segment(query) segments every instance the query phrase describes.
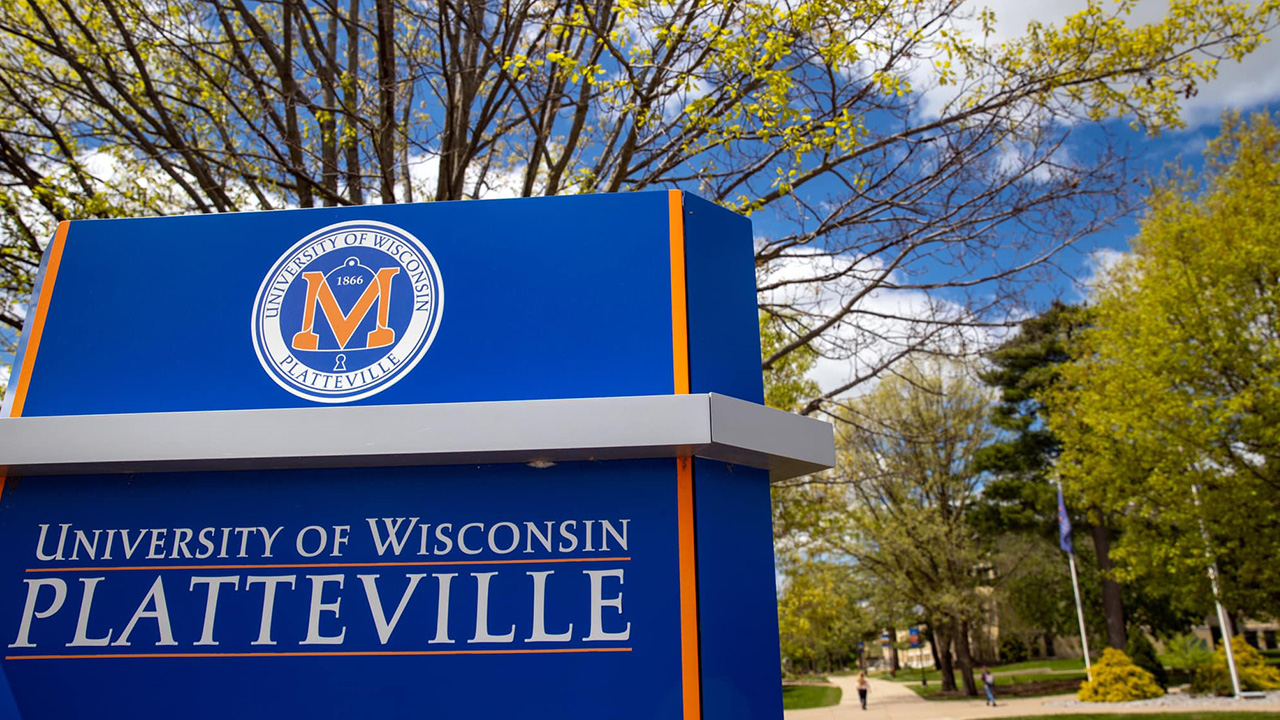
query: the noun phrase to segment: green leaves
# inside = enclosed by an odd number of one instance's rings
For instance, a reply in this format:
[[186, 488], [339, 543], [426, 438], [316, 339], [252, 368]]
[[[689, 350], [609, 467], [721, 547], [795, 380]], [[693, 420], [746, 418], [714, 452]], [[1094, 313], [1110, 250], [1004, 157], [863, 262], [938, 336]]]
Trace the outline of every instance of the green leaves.
[[[1247, 612], [1272, 607], [1280, 596], [1280, 574], [1263, 560], [1280, 552], [1280, 299], [1280, 130], [1266, 114], [1246, 119], [1228, 115], [1219, 138], [1208, 145], [1203, 172], [1180, 171], [1153, 188], [1132, 255], [1119, 264], [1096, 293], [1093, 326], [1083, 334], [1076, 360], [1062, 369], [1062, 382], [1044, 396], [1064, 449], [1058, 467], [1069, 490], [1128, 519], [1128, 531], [1115, 553], [1128, 577], [1159, 577], [1192, 588], [1205, 585], [1206, 549], [1198, 528], [1202, 519], [1209, 530], [1213, 551], [1229, 580], [1223, 586], [1233, 608]], [[1192, 504], [1191, 485], [1202, 485], [1203, 508]]]

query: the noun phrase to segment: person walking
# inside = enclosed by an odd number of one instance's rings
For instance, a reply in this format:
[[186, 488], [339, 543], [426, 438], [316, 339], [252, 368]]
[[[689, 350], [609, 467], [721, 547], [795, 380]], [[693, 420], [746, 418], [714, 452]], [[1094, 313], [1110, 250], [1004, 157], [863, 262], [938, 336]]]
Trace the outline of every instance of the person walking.
[[862, 709], [865, 711], [867, 708], [867, 699], [869, 688], [869, 684], [865, 670], [859, 674], [857, 681], [857, 690]]
[[981, 679], [987, 696], [987, 704], [992, 707], [996, 706], [994, 694], [994, 677], [988, 668], [984, 667], [981, 675]]

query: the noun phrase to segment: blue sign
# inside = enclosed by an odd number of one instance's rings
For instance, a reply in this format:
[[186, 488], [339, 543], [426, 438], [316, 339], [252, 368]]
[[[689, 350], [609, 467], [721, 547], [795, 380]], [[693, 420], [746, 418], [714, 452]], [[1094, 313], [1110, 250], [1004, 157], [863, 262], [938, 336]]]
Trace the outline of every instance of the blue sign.
[[[269, 469], [0, 477], [0, 718], [9, 702], [22, 719], [109, 716], [139, 718], [488, 716], [749, 719], [782, 716], [767, 470], [697, 457], [593, 461], [416, 467]], [[684, 193], [660, 193], [509, 201], [376, 206], [191, 217], [76, 222], [62, 225], [48, 251], [20, 348], [4, 415], [21, 418], [68, 416], [716, 393], [763, 402], [751, 230], [748, 221]]]
[[40, 302], [33, 305], [19, 355], [6, 415], [41, 416], [304, 407], [330, 403], [361, 404], [437, 403], [714, 392], [763, 403], [752, 239], [749, 221], [687, 194], [666, 192], [482, 202], [451, 202], [140, 219], [74, 221], [64, 226], [46, 254]]
[[[89, 717], [110, 706], [124, 716], [181, 714], [185, 717], [237, 717], [258, 703], [289, 703], [289, 715], [331, 716], [334, 707], [347, 707], [360, 716], [405, 716], [427, 695], [433, 713], [460, 715], [475, 712], [476, 673], [503, 690], [485, 695], [485, 712], [514, 712], [523, 707], [606, 707], [612, 717], [677, 717], [681, 694], [680, 650], [674, 460], [567, 464], [545, 469], [504, 466], [56, 477], [9, 481], [0, 513], [0, 576], [7, 578], [0, 605], [5, 624], [5, 669], [24, 717]], [[667, 494], [655, 492], [654, 476], [666, 477]], [[80, 691], [64, 692], [73, 677]]]

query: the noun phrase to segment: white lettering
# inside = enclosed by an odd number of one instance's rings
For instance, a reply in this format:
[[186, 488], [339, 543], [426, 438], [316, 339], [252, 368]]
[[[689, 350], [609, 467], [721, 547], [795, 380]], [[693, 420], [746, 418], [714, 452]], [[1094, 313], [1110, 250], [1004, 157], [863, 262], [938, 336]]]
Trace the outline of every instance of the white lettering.
[[204, 584], [208, 586], [206, 604], [202, 632], [200, 638], [194, 645], [219, 645], [213, 638], [214, 625], [220, 588], [224, 584], [230, 583], [233, 590], [239, 590], [239, 576], [220, 576], [216, 577], [192, 577], [189, 590], [194, 591], [197, 584]]
[[385, 645], [396, 627], [411, 596], [422, 578], [427, 576], [423, 574], [407, 574], [408, 584], [389, 622], [386, 618], [384, 609], [381, 602], [376, 582], [380, 575], [357, 575], [364, 587], [381, 644]]
[[[473, 637], [468, 643], [511, 643], [514, 639], [515, 629], [513, 624], [509, 632], [503, 635], [494, 635], [489, 632], [488, 625], [489, 590], [490, 580], [497, 572], [487, 573], [470, 573], [477, 581], [477, 603], [475, 633]], [[461, 545], [461, 534], [459, 538]]]
[[340, 609], [341, 597], [330, 603], [321, 602], [326, 583], [336, 582], [340, 591], [343, 587], [345, 576], [340, 574], [333, 575], [308, 575], [307, 579], [311, 580], [312, 586], [307, 636], [300, 644], [341, 644], [345, 636], [345, 625], [338, 635], [328, 636], [320, 634], [320, 621], [322, 612], [332, 612], [336, 621]]
[[129, 646], [129, 637], [140, 619], [149, 618], [156, 620], [159, 639], [156, 646], [170, 646], [179, 644], [173, 638], [163, 585], [162, 576], [157, 576], [155, 581], [121, 634], [111, 646]]
[[[37, 647], [29, 641], [30, 626], [33, 619], [45, 619], [60, 610], [65, 600], [67, 588], [65, 581], [58, 578], [43, 578], [41, 579], [25, 579], [24, 582], [28, 584], [28, 592], [17, 637], [8, 647]], [[54, 596], [46, 609], [40, 612], [35, 609], [40, 589], [47, 586], [53, 588]]]
[[67, 647], [92, 646], [104, 646], [109, 645], [112, 631], [109, 629], [105, 637], [95, 638], [88, 638], [88, 625], [94, 593], [98, 582], [103, 581], [104, 577], [80, 578], [85, 586], [73, 642], [67, 643]]
[[262, 583], [264, 587], [263, 602], [260, 625], [260, 632], [257, 640], [253, 641], [251, 645], [273, 645], [277, 644], [271, 639], [271, 631], [277, 584], [287, 582], [290, 589], [294, 589], [295, 585], [296, 575], [288, 576], [249, 576], [246, 580], [246, 589], [256, 583]]
[[571, 622], [566, 631], [556, 634], [548, 634], [545, 625], [545, 601], [547, 576], [553, 575], [555, 571], [532, 571], [526, 573], [533, 578], [533, 627], [530, 637], [524, 642], [566, 642], [571, 639], [573, 626]]
[[622, 592], [613, 598], [605, 599], [602, 596], [603, 577], [617, 577], [620, 585], [623, 581], [623, 568], [608, 570], [588, 570], [582, 571], [589, 576], [591, 589], [590, 600], [590, 633], [583, 641], [619, 641], [628, 639], [631, 625], [628, 621], [625, 630], [618, 632], [607, 632], [603, 630], [602, 608], [607, 607], [614, 607], [620, 615], [622, 611]]

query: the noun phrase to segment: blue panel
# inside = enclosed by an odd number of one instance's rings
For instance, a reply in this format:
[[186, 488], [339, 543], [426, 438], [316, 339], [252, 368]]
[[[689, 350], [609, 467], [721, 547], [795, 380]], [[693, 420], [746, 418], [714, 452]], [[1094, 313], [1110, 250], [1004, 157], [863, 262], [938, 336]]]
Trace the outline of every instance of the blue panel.
[[781, 681], [768, 471], [697, 458], [694, 467], [700, 642], [703, 698], [703, 720], [777, 720], [782, 717]]
[[[681, 697], [678, 575], [674, 460], [561, 464], [545, 470], [506, 466], [57, 477], [10, 480], [0, 501], [0, 636], [4, 644], [3, 668], [24, 718], [113, 717], [145, 718], [446, 717], [597, 718], [603, 711], [615, 718], [679, 718]], [[401, 547], [379, 550], [368, 517], [388, 540], [384, 518], [400, 518]], [[534, 638], [538, 579], [529, 573], [545, 573], [544, 632], [567, 639]], [[278, 577], [270, 621], [263, 621], [267, 583], [253, 578]], [[439, 633], [440, 587], [448, 582], [447, 638]], [[486, 638], [477, 617], [483, 583], [489, 582]], [[222, 578], [215, 608], [209, 615], [210, 579]], [[547, 533], [551, 549], [526, 526], [527, 521]], [[382, 608], [384, 637], [379, 631], [375, 602]], [[404, 611], [392, 628], [395, 611], [405, 596]], [[536, 654], [500, 654], [512, 650], [541, 650]], [[167, 654], [210, 654], [214, 657], [172, 657]], [[414, 654], [457, 650], [477, 654]]]
[[2, 668], [0, 668], [0, 720], [18, 720], [20, 717], [16, 704], [6, 676]]
[[[670, 259], [666, 192], [519, 200], [395, 205], [165, 218], [73, 222], [70, 228], [23, 415], [27, 416], [312, 406], [273, 381], [256, 355], [251, 328], [256, 299], [274, 265], [308, 234], [337, 223], [359, 221], [387, 223], [415, 236], [436, 261], [443, 290], [443, 309], [434, 339], [416, 367], [380, 393], [354, 402], [384, 404], [660, 394], [671, 392]], [[352, 312], [360, 291], [344, 299], [339, 281], [365, 282], [372, 274], [361, 277], [330, 277], [342, 312]], [[297, 325], [306, 295], [300, 279], [290, 287], [296, 307], [289, 319]], [[362, 343], [378, 310], [367, 308], [354, 337]], [[412, 266], [390, 281], [396, 293], [408, 287]], [[330, 260], [368, 261], [337, 247]], [[322, 354], [327, 337], [317, 320]], [[323, 358], [339, 367], [333, 351]], [[356, 364], [358, 352], [343, 360]]]
[[752, 231], [749, 220], [687, 193], [684, 197], [685, 248], [689, 311], [691, 393], [714, 392], [764, 404]]

